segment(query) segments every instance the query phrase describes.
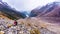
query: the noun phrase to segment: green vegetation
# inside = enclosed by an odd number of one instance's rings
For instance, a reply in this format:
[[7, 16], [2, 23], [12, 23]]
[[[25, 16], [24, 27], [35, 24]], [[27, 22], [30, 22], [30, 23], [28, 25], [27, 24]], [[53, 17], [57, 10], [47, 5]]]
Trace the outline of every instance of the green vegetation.
[[18, 19], [14, 17], [10, 15], [7, 16], [7, 17], [13, 20], [15, 20], [16, 19], [16, 20]]
[[10, 19], [15, 20], [16, 19], [17, 21], [17, 18], [10, 15], [6, 13], [6, 15], [4, 12], [1, 14], [9, 18]]

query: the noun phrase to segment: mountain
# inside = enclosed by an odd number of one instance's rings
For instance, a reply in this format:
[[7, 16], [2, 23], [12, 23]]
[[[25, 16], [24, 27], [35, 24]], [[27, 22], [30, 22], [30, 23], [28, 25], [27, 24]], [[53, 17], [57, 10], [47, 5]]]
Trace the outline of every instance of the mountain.
[[20, 12], [26, 15], [26, 17], [29, 17], [29, 13], [26, 11], [25, 11]]
[[0, 11], [2, 14], [3, 15], [4, 15], [9, 18], [11, 19], [15, 19], [24, 18], [26, 17], [26, 15], [20, 12], [19, 12], [16, 10], [12, 8], [5, 2], [0, 1]]
[[45, 5], [47, 6], [40, 7], [42, 8], [35, 10], [37, 9], [33, 9], [30, 14], [30, 17], [36, 17], [34, 16], [43, 17], [60, 17], [60, 2], [54, 2], [49, 4]]

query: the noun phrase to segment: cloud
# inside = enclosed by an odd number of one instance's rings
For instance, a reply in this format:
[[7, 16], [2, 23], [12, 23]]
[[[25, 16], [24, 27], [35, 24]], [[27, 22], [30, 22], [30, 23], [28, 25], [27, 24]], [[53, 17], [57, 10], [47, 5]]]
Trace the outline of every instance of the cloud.
[[16, 9], [20, 11], [24, 10], [25, 11], [30, 11], [35, 8], [39, 6], [42, 6], [47, 4], [48, 3], [55, 1], [56, 0], [2, 0], [6, 2], [10, 5], [10, 6], [15, 8]]

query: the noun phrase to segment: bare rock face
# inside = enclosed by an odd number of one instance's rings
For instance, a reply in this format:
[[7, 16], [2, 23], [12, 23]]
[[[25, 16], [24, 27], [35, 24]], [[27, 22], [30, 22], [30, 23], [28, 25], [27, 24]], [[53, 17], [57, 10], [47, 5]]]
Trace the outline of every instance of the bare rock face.
[[48, 5], [42, 7], [39, 9], [35, 9], [31, 11], [31, 15], [29, 16], [35, 17], [33, 16], [43, 17], [41, 16], [46, 17], [60, 17], [60, 2], [54, 2], [50, 4], [46, 4]]

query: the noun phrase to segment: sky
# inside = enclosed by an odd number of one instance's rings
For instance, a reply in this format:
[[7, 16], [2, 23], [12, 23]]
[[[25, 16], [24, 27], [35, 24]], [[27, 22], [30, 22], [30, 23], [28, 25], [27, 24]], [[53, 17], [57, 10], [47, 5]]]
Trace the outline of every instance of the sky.
[[30, 11], [39, 6], [43, 6], [47, 4], [55, 1], [60, 1], [58, 0], [3, 0], [3, 2], [7, 2], [9, 6], [10, 5], [13, 9], [14, 8], [19, 11]]

